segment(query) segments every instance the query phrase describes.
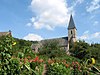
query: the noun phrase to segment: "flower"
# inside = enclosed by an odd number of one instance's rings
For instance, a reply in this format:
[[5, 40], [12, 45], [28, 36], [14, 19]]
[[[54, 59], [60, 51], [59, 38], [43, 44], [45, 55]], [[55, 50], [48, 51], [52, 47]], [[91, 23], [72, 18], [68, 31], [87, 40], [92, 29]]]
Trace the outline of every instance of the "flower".
[[14, 41], [12, 45], [16, 45], [16, 41], [15, 43]]
[[68, 68], [70, 66], [67, 64], [65, 64], [66, 68]]
[[75, 70], [76, 69], [80, 70], [81, 67], [79, 63], [77, 62], [72, 62], [72, 66]]
[[45, 60], [41, 59], [37, 62], [41, 63]]
[[32, 61], [33, 60], [29, 60], [27, 61], [31, 63]]
[[91, 64], [95, 64], [95, 59], [93, 58], [91, 58], [92, 62]]
[[32, 61], [35, 62], [39, 61], [39, 57], [38, 56]]

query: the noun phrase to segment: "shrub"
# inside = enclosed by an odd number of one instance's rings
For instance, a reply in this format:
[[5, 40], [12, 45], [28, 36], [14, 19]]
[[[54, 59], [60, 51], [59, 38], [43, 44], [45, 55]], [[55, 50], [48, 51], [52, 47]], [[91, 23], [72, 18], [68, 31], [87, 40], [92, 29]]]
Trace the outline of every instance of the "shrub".
[[89, 45], [89, 44], [84, 41], [80, 41], [78, 42], [73, 43], [75, 44], [70, 44], [70, 51], [72, 54], [74, 56], [80, 59], [82, 59], [87, 56], [89, 57], [86, 58], [89, 58], [90, 54], [89, 56], [90, 51], [89, 49], [88, 51]]
[[47, 75], [71, 75], [71, 71], [70, 68], [66, 68], [66, 66], [61, 63], [53, 63], [50, 65], [48, 65], [48, 68]]
[[17, 74], [18, 75], [19, 73], [19, 61], [16, 59], [12, 59], [13, 52], [12, 54], [13, 51], [12, 51], [14, 44], [15, 46], [14, 40], [11, 36], [7, 35], [8, 36], [4, 36], [0, 37], [0, 63], [1, 61], [0, 68], [0, 74], [3, 75], [9, 75], [7, 74], [12, 75]]
[[66, 54], [64, 50], [63, 51], [59, 45], [57, 44], [60, 44], [56, 41], [46, 41], [43, 45], [43, 46], [39, 51], [39, 55], [45, 55], [49, 57], [50, 58], [60, 57], [65, 55]]

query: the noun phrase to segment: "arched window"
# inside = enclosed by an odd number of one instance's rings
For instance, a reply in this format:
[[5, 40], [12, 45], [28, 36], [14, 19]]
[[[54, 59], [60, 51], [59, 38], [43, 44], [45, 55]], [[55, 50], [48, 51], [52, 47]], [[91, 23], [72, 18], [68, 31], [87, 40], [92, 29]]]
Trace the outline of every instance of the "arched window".
[[72, 30], [71, 33], [72, 35]]

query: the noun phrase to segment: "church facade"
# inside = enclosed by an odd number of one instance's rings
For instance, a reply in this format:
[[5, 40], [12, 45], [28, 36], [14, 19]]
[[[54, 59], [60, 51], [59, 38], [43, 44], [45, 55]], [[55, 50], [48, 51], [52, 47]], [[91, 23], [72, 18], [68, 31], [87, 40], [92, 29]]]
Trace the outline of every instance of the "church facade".
[[56, 41], [58, 42], [59, 46], [65, 50], [66, 50], [67, 54], [69, 51], [69, 43], [73, 43], [76, 42], [76, 36], [77, 38], [76, 33], [77, 30], [72, 16], [71, 14], [69, 23], [68, 28], [68, 36], [57, 38], [49, 39], [38, 41], [39, 42], [35, 44], [31, 44], [33, 45], [31, 46], [33, 51], [36, 52], [38, 52], [38, 49], [41, 48], [42, 45], [47, 41], [47, 42]]

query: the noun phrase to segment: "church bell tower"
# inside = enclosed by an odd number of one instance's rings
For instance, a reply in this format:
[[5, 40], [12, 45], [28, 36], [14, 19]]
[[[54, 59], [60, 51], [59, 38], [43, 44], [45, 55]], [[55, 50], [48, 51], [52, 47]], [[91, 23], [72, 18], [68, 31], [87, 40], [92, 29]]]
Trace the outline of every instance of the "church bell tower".
[[68, 41], [72, 43], [75, 42], [76, 42], [76, 30], [77, 30], [75, 26], [74, 21], [72, 16], [71, 14], [69, 23], [68, 28]]

